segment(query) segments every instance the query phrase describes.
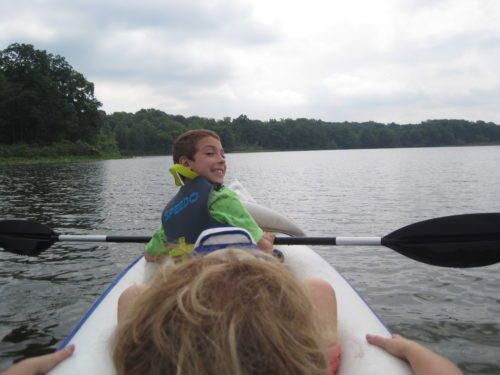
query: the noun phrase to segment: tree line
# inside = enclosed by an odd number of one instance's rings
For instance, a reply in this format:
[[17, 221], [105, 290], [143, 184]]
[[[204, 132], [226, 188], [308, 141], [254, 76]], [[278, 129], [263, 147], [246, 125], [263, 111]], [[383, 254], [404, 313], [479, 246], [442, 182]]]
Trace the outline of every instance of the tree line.
[[38, 50], [28, 44], [13, 44], [0, 52], [0, 157], [22, 156], [32, 157], [43, 150], [57, 154], [101, 155], [105, 154], [140, 155], [161, 155], [168, 154], [177, 136], [190, 129], [205, 128], [213, 130], [221, 136], [226, 151], [271, 150], [298, 150], [452, 146], [476, 144], [500, 144], [500, 126], [491, 122], [444, 119], [427, 121], [417, 124], [385, 124], [374, 122], [329, 122], [313, 119], [272, 119], [268, 121], [251, 120], [245, 114], [233, 119], [227, 117], [221, 120], [192, 116], [171, 115], [156, 109], [143, 109], [135, 113], [119, 112], [108, 114], [99, 109], [102, 104], [94, 97], [94, 85], [73, 69], [63, 57]]
[[309, 150], [332, 149], [375, 148], [453, 146], [500, 143], [500, 126], [482, 121], [473, 122], [462, 120], [431, 120], [416, 124], [384, 124], [373, 122], [360, 123], [352, 122], [334, 123], [311, 119], [285, 119], [265, 121], [251, 120], [244, 114], [234, 119], [227, 118], [219, 120], [197, 117], [172, 116], [156, 109], [149, 109], [131, 113], [114, 113], [106, 117], [107, 132], [114, 133], [121, 151], [128, 154], [168, 154], [172, 144], [178, 135], [189, 129], [202, 128], [213, 130], [221, 136], [226, 151], [261, 150]]

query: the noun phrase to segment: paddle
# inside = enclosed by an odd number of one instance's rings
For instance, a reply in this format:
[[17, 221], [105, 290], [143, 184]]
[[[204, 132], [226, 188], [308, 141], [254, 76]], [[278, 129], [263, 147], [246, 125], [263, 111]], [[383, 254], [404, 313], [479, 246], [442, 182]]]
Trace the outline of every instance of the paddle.
[[294, 237], [281, 239], [277, 237], [275, 244], [338, 245], [355, 245], [359, 246], [372, 245], [380, 245], [390, 248], [403, 255], [420, 262], [438, 266], [447, 267], [465, 268], [486, 266], [500, 262], [500, 213], [483, 213], [479, 214], [469, 214], [440, 217], [411, 224], [395, 231], [383, 237], [306, 237], [302, 238]]
[[[384, 246], [390, 248], [403, 255], [420, 262], [438, 266], [464, 268], [486, 266], [500, 262], [500, 213], [481, 213], [449, 216], [432, 219], [415, 223], [397, 230], [383, 237], [277, 237], [274, 243], [285, 245], [327, 245]], [[30, 220], [5, 220], [0, 222], [0, 246], [8, 251], [24, 255], [36, 255], [48, 248], [57, 241], [97, 242], [135, 242], [144, 243], [149, 241], [151, 237], [143, 236], [70, 235], [60, 235], [45, 225]]]

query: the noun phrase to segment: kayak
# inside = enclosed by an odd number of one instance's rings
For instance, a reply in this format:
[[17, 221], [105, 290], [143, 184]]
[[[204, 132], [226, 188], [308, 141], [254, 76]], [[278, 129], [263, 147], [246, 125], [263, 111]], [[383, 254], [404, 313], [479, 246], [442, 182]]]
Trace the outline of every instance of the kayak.
[[[338, 310], [338, 328], [342, 353], [338, 375], [356, 374], [373, 375], [408, 375], [413, 374], [406, 362], [392, 356], [381, 349], [368, 344], [364, 336], [369, 333], [390, 337], [391, 332], [359, 293], [339, 272], [308, 246], [298, 245], [290, 246], [274, 246], [284, 254], [284, 265], [298, 278], [319, 277], [329, 282], [336, 291]], [[74, 355], [49, 372], [55, 375], [86, 375], [90, 374], [115, 375], [110, 352], [110, 342], [117, 323], [116, 315], [118, 298], [125, 289], [137, 283], [148, 283], [157, 265], [145, 261], [141, 255], [117, 277], [86, 314], [61, 346], [61, 348], [73, 343], [77, 346]], [[242, 202], [263, 230], [295, 236], [304, 236], [304, 232], [292, 221], [275, 211], [256, 203], [240, 183], [236, 181], [229, 186], [237, 192]]]

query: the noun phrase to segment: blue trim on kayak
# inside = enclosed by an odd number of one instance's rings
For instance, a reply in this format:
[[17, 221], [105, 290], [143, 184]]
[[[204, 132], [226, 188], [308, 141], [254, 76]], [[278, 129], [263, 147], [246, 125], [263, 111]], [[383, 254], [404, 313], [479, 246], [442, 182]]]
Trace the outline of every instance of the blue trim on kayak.
[[61, 345], [58, 350], [62, 349], [67, 346], [79, 330], [85, 323], [87, 320], [97, 308], [100, 304], [107, 296], [110, 292], [119, 282], [143, 257], [143, 255], [141, 255], [125, 269], [121, 273], [108, 287], [88, 311], [84, 317], [80, 321], [77, 325]]

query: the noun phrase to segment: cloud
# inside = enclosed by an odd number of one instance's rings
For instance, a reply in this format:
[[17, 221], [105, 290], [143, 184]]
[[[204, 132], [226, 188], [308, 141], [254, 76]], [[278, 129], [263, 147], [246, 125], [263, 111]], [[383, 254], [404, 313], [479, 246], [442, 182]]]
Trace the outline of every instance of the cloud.
[[107, 0], [47, 1], [28, 0], [0, 3], [0, 43], [5, 46], [14, 42], [27, 43], [65, 57], [74, 68], [95, 84], [97, 96], [106, 111], [131, 111], [153, 107], [172, 113], [220, 118], [245, 114], [252, 118], [314, 117], [329, 121], [384, 121], [417, 122], [434, 117], [449, 117], [500, 122], [500, 115], [492, 104], [499, 98], [500, 74], [497, 68], [500, 58], [500, 3], [495, 0], [389, 0], [382, 2], [363, 0], [340, 1], [312, 0], [306, 2], [275, 0], [147, 0], [140, 2]]
[[271, 32], [253, 22], [248, 7], [231, 1], [185, 1], [146, 1], [142, 2], [118, 1], [48, 1], [49, 5], [33, 2], [25, 7], [7, 7], [3, 17], [16, 20], [2, 28], [4, 40], [30, 42], [36, 46], [64, 56], [86, 75], [98, 79], [109, 77], [120, 79], [152, 83], [164, 80], [205, 82], [209, 84], [226, 77], [230, 67], [225, 61], [223, 51], [226, 45], [245, 46], [268, 42], [274, 38]]

